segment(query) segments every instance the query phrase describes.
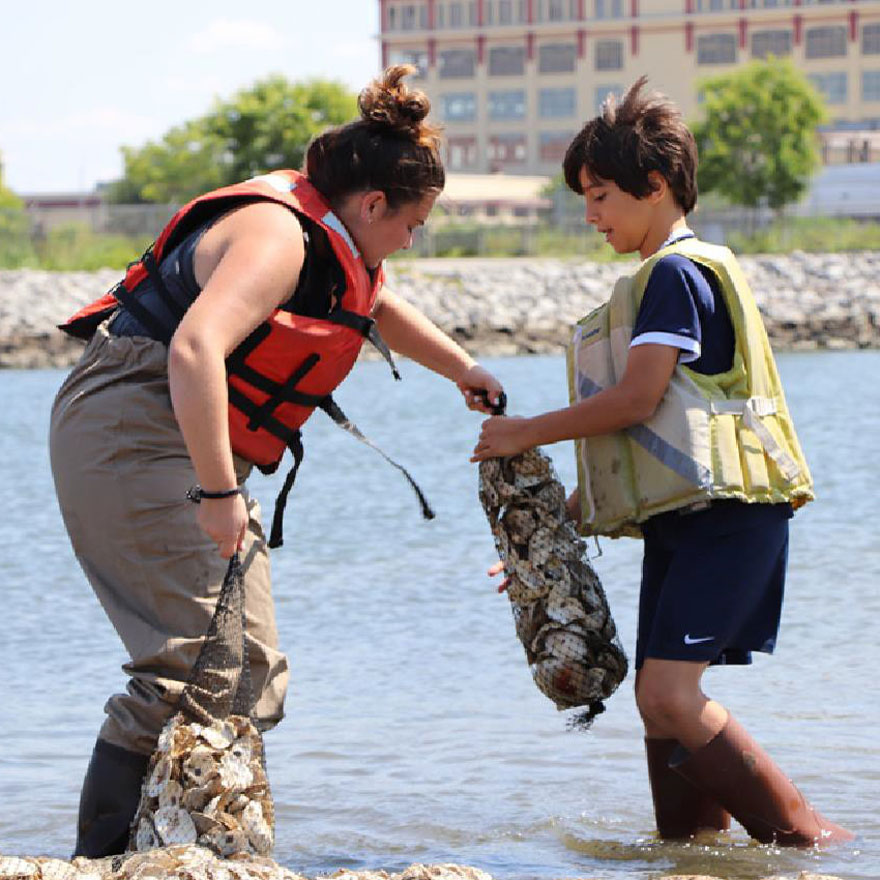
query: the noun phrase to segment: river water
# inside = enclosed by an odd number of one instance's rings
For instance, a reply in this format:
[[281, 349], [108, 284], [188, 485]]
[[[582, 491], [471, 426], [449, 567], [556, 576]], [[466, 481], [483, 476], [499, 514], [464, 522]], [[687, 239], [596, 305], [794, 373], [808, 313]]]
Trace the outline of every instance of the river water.
[[[455, 389], [408, 362], [399, 386], [380, 363], [361, 364], [338, 394], [344, 409], [374, 441], [411, 468], [437, 510], [436, 521], [421, 522], [414, 497], [396, 471], [318, 414], [305, 428], [306, 458], [288, 509], [285, 547], [273, 555], [273, 571], [282, 645], [292, 657], [292, 682], [286, 721], [267, 736], [268, 763], [278, 819], [276, 859], [294, 869], [316, 874], [342, 867], [399, 869], [415, 861], [471, 863], [505, 880], [581, 877], [645, 880], [673, 873], [706, 874], [741, 880], [811, 871], [856, 880], [880, 878], [878, 647], [880, 552], [874, 504], [880, 478], [880, 352], [788, 354], [779, 359], [790, 403], [816, 479], [819, 500], [794, 518], [787, 596], [777, 654], [746, 667], [709, 670], [706, 691], [729, 706], [821, 810], [859, 834], [856, 844], [821, 854], [756, 846], [738, 829], [725, 844], [711, 847], [656, 842], [639, 725], [629, 678], [588, 733], [566, 731], [565, 718], [534, 688], [505, 598], [497, 594], [484, 572], [494, 559], [491, 537], [476, 496], [476, 470], [467, 460], [481, 417], [463, 410]], [[67, 857], [73, 844], [78, 791], [106, 696], [123, 685], [123, 652], [69, 550], [54, 497], [46, 450], [48, 408], [64, 373], [57, 371], [0, 372], [0, 578], [4, 624], [0, 644], [0, 853]], [[513, 412], [529, 413], [565, 403], [564, 363], [558, 356], [487, 360], [507, 386]], [[633, 541], [604, 541], [596, 563], [628, 652], [634, 648], [640, 547]], [[549, 449], [567, 486], [574, 471], [570, 444]], [[268, 508], [282, 476], [254, 478], [251, 485]]]

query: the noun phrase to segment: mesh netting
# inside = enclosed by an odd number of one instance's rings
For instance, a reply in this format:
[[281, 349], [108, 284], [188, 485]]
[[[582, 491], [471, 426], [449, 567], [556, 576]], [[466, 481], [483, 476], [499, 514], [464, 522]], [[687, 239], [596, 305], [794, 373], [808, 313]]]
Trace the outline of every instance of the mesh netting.
[[549, 458], [537, 448], [518, 455], [481, 461], [479, 468], [479, 494], [509, 583], [507, 589], [519, 637], [538, 688], [561, 709], [587, 707], [572, 720], [573, 726], [587, 727], [626, 676], [628, 666], [602, 585], [588, 560], [585, 542], [580, 538], [565, 509], [565, 493]]
[[262, 736], [252, 720], [253, 692], [245, 642], [244, 594], [243, 575], [238, 556], [232, 557], [206, 638], [178, 704], [178, 711], [165, 725], [150, 760], [130, 835], [129, 850], [137, 851], [182, 844], [200, 844], [225, 857], [238, 853], [269, 854], [274, 840], [274, 807], [266, 774]]
[[227, 718], [230, 714], [250, 716], [253, 702], [253, 692], [245, 643], [244, 593], [242, 567], [236, 554], [230, 561], [211, 622], [202, 647], [179, 702], [179, 709], [188, 720], [208, 724], [214, 720]]

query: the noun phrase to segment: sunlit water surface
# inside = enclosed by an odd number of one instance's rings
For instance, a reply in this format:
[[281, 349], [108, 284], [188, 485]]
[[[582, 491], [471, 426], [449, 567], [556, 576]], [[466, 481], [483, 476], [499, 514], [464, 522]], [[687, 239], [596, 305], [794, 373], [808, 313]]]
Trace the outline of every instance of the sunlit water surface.
[[[880, 352], [792, 354], [779, 358], [788, 396], [817, 484], [819, 500], [795, 518], [787, 596], [777, 654], [748, 667], [711, 670], [705, 679], [709, 693], [729, 706], [822, 810], [860, 835], [855, 845], [821, 854], [756, 846], [740, 830], [721, 846], [683, 845], [656, 842], [631, 676], [588, 734], [566, 731], [565, 718], [534, 688], [505, 598], [496, 593], [484, 572], [494, 559], [490, 534], [476, 496], [476, 470], [467, 460], [480, 420], [463, 409], [454, 388], [409, 363], [398, 386], [380, 363], [361, 364], [338, 394], [342, 406], [370, 437], [411, 468], [438, 511], [435, 522], [422, 522], [409, 487], [378, 457], [318, 415], [305, 427], [306, 459], [287, 513], [287, 545], [272, 557], [281, 641], [293, 660], [287, 720], [267, 737], [268, 761], [278, 818], [276, 858], [292, 868], [314, 874], [342, 867], [399, 869], [415, 861], [471, 863], [507, 880], [577, 877], [643, 879], [670, 873], [709, 874], [739, 880], [809, 871], [859, 880], [880, 878], [876, 799], [880, 791], [880, 702], [877, 698], [880, 551], [875, 506], [880, 474]], [[121, 647], [73, 558], [56, 507], [45, 441], [51, 400], [64, 375], [57, 371], [0, 372], [0, 572], [5, 622], [0, 644], [0, 852], [65, 856], [71, 852], [79, 787], [107, 695], [123, 686]], [[530, 413], [565, 403], [564, 363], [558, 356], [487, 360], [508, 387], [513, 412]], [[634, 645], [640, 545], [604, 540], [597, 566], [628, 652]], [[563, 480], [570, 486], [574, 469], [570, 444], [551, 449]], [[269, 508], [282, 476], [253, 479], [252, 488]]]

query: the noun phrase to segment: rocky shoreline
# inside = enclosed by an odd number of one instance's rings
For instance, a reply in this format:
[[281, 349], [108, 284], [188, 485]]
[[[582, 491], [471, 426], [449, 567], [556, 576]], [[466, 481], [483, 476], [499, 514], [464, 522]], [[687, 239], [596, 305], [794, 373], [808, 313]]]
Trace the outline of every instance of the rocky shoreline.
[[[515, 258], [511, 259], [432, 259], [391, 261], [388, 266], [388, 286], [414, 304], [476, 356], [562, 352], [571, 324], [606, 299], [616, 278], [636, 264], [629, 262], [592, 263], [581, 260]], [[880, 251], [839, 254], [795, 254], [744, 257], [740, 260], [753, 289], [774, 347], [778, 350], [880, 348]], [[54, 326], [115, 284], [121, 274], [116, 270], [61, 273], [32, 270], [0, 270], [0, 368], [68, 367], [79, 356], [80, 344], [67, 338]]]
[[[223, 859], [200, 847], [178, 845], [139, 853], [94, 860], [79, 857], [70, 862], [57, 859], [9, 856], [0, 855], [0, 880], [310, 880], [305, 876], [294, 872], [265, 857], [243, 854]], [[389, 873], [383, 870], [339, 870], [314, 880], [493, 880], [492, 876], [477, 868], [452, 864], [427, 865], [414, 864], [400, 873]], [[761, 880], [842, 880], [834, 876], [802, 871], [795, 876], [783, 875], [766, 876]], [[664, 874], [657, 880], [725, 880], [714, 875], [696, 874]]]

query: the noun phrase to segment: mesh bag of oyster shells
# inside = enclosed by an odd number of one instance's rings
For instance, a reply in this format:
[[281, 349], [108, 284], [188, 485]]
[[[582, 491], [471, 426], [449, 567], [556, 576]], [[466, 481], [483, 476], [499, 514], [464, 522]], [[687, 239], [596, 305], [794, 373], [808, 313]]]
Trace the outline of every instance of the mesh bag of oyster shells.
[[178, 711], [167, 721], [151, 756], [129, 842], [129, 851], [145, 851], [158, 847], [186, 844], [199, 844], [224, 857], [239, 853], [269, 854], [274, 843], [274, 807], [265, 770], [263, 740], [252, 718], [253, 692], [245, 647], [243, 580], [239, 557], [232, 557], [206, 638], [178, 704]]
[[604, 711], [604, 702], [624, 680], [628, 666], [601, 582], [588, 559], [586, 544], [565, 512], [565, 491], [548, 456], [538, 448], [518, 455], [481, 461], [479, 467], [479, 493], [508, 582], [507, 589], [517, 632], [538, 688], [561, 710], [586, 707], [570, 720], [573, 727], [587, 728], [595, 716]]

